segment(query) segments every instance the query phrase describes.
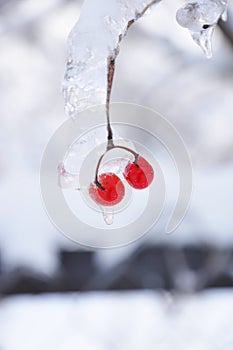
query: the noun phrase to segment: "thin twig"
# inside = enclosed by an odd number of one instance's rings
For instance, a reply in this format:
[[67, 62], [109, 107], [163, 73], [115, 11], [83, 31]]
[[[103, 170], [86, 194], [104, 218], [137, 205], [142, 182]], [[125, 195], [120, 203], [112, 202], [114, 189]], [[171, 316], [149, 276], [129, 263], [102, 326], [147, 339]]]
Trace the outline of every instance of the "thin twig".
[[115, 50], [115, 53], [110, 55], [107, 60], [107, 87], [106, 106], [107, 128], [107, 132], [108, 136], [107, 137], [108, 141], [107, 150], [110, 149], [113, 145], [113, 134], [110, 119], [110, 111], [109, 113], [110, 105], [110, 100], [115, 69], [115, 64], [116, 58], [119, 53], [119, 49], [120, 43], [133, 23], [145, 14], [145, 13], [149, 8], [150, 7], [156, 3], [160, 2], [162, 0], [152, 0], [141, 12], [137, 12], [135, 15], [135, 19], [131, 19], [128, 23], [126, 30], [124, 34], [125, 35], [120, 35], [119, 38], [117, 46]]

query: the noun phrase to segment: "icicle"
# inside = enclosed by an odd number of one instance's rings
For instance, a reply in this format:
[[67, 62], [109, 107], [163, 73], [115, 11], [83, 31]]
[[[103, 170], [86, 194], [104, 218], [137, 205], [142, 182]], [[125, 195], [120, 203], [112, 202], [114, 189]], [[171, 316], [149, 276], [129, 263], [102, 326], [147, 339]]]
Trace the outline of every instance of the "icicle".
[[111, 207], [101, 207], [103, 215], [104, 220], [107, 225], [112, 225], [114, 221], [114, 209], [111, 205]]
[[200, 32], [191, 32], [191, 35], [194, 41], [195, 42], [200, 46], [207, 58], [211, 58], [212, 56], [212, 38], [214, 30], [214, 28], [213, 27], [209, 27], [209, 28], [205, 30], [201, 30]]
[[189, 29], [191, 35], [194, 41], [201, 47], [207, 58], [212, 57], [212, 39], [214, 30], [217, 23], [220, 18], [226, 19], [227, 4], [227, 0], [199, 0], [195, 1], [188, 1], [188, 3], [177, 11], [176, 18], [178, 23], [183, 27]]

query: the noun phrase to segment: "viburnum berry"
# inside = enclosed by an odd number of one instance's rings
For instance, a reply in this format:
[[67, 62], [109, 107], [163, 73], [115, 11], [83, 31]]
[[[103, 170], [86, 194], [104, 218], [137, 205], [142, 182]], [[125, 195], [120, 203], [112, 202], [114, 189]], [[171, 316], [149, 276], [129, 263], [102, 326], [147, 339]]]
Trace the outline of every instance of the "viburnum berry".
[[98, 204], [105, 206], [115, 205], [119, 203], [123, 198], [125, 193], [125, 190], [123, 182], [121, 180], [116, 174], [110, 172], [108, 173], [103, 173], [98, 176], [98, 181], [94, 183], [91, 183], [89, 189], [89, 193], [92, 199]]
[[129, 162], [126, 166], [123, 174], [129, 185], [136, 189], [142, 189], [146, 188], [150, 185], [153, 180], [154, 176], [154, 171], [152, 167], [143, 157], [139, 156], [135, 162]]

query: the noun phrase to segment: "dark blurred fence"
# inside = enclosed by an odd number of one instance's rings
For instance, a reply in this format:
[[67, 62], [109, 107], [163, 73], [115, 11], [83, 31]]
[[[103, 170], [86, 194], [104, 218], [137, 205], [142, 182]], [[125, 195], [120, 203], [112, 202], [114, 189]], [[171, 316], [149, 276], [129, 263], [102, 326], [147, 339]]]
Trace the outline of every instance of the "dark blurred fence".
[[233, 249], [216, 249], [216, 247], [204, 246], [188, 246], [181, 248], [177, 247], [159, 246], [141, 248], [132, 255], [113, 268], [104, 271], [95, 264], [95, 252], [69, 252], [63, 251], [60, 255], [61, 266], [58, 273], [52, 278], [48, 278], [44, 276], [38, 275], [33, 271], [22, 269], [18, 269], [7, 273], [3, 271], [0, 272], [0, 295], [13, 294], [76, 291], [105, 290], [123, 290], [146, 289], [159, 289], [184, 292], [191, 292], [213, 287], [233, 287]]

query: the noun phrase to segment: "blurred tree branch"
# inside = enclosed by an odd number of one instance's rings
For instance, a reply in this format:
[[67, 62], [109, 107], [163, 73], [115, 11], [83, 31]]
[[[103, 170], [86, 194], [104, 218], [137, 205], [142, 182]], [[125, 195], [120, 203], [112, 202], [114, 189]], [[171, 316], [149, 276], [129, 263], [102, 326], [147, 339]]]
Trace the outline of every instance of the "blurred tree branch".
[[230, 7], [228, 10], [228, 20], [226, 22], [221, 20], [219, 22], [219, 26], [222, 32], [230, 45], [232, 45], [231, 46], [233, 50], [233, 15], [232, 10]]

